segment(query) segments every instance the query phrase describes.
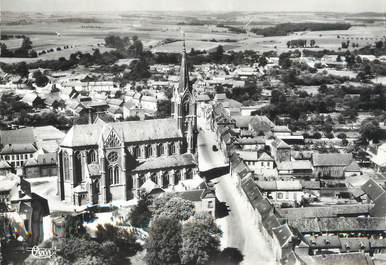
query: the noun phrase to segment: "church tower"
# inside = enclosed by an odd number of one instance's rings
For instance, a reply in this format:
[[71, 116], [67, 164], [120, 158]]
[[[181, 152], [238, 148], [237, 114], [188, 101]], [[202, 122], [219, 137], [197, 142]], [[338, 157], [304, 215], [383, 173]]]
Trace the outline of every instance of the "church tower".
[[179, 85], [174, 90], [172, 100], [172, 115], [176, 120], [178, 127], [183, 134], [186, 140], [185, 147], [184, 149], [189, 153], [195, 153], [196, 149], [197, 139], [197, 114], [196, 116], [197, 109], [197, 105], [194, 92], [190, 83], [189, 79], [189, 75], [188, 68], [186, 60], [186, 55], [185, 40], [183, 43], [183, 47], [181, 63]]

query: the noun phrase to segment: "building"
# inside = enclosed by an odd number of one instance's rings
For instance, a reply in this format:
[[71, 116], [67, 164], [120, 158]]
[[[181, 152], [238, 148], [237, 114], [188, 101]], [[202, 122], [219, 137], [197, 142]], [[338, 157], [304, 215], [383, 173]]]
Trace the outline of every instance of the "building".
[[343, 153], [328, 153], [326, 154], [314, 153], [313, 158], [313, 162], [314, 172], [317, 177], [322, 177], [343, 178], [345, 175], [345, 169], [352, 163], [353, 159], [352, 154]]
[[184, 48], [182, 58], [179, 86], [175, 89], [172, 101], [172, 118], [137, 121], [106, 123], [100, 120], [93, 124], [81, 125], [75, 125], [69, 130], [60, 146], [58, 154], [59, 170], [58, 187], [61, 200], [69, 200], [78, 205], [104, 203], [116, 200], [127, 200], [135, 196], [142, 183], [149, 179], [161, 186], [174, 186], [181, 180], [192, 178], [196, 171], [196, 164], [194, 156], [197, 141], [196, 104], [194, 92], [189, 81], [189, 75], [186, 63], [186, 53]]
[[27, 178], [46, 177], [53, 176], [57, 176], [57, 154], [55, 153], [45, 153], [43, 154], [38, 154], [35, 159], [35, 157], [31, 158], [25, 163], [24, 168], [24, 176]]
[[9, 174], [5, 176], [0, 176], [0, 201], [5, 207], [5, 209], [0, 210], [0, 213], [5, 215], [13, 222], [13, 227], [19, 231], [24, 236], [22, 236], [25, 241], [29, 241], [37, 244], [43, 240], [43, 217], [49, 215], [48, 201], [37, 194], [31, 192], [30, 183], [13, 174]]

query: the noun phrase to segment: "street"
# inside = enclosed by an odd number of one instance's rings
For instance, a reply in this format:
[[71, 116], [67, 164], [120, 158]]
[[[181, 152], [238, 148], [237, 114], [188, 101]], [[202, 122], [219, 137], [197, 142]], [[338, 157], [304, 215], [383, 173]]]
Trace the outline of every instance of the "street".
[[[229, 174], [225, 174], [221, 176], [213, 176], [212, 182], [215, 184], [216, 196], [220, 202], [225, 204], [229, 211], [224, 217], [215, 219], [223, 233], [221, 240], [221, 248], [233, 247], [239, 249], [245, 257], [241, 264], [244, 265], [273, 265], [277, 263], [274, 260], [272, 251], [265, 240], [261, 233], [246, 214], [247, 210], [240, 196], [233, 185]], [[225, 166], [223, 154], [221, 150], [214, 152], [211, 146], [215, 144], [218, 146], [216, 142], [215, 134], [204, 126], [205, 121], [202, 119], [198, 119], [198, 124], [200, 128], [200, 132], [198, 142], [199, 164], [200, 172], [207, 171]]]

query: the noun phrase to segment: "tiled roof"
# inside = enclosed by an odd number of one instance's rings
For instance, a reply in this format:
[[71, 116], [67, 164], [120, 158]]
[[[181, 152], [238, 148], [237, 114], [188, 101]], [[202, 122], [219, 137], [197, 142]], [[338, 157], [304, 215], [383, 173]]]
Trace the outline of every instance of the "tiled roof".
[[281, 247], [284, 247], [291, 239], [294, 236], [292, 232], [288, 226], [288, 224], [284, 224], [282, 225], [281, 225], [272, 229], [273, 233], [276, 237], [278, 240]]
[[12, 168], [8, 162], [4, 160], [0, 160], [0, 169], [12, 169]]
[[1, 154], [18, 154], [29, 153], [33, 153], [37, 151], [37, 150], [33, 144], [10, 144], [12, 145], [8, 145], [4, 146], [0, 153]]
[[340, 232], [353, 232], [382, 231], [386, 230], [386, 217], [333, 217], [329, 218], [323, 218], [303, 219], [299, 218], [295, 219], [288, 219], [288, 224], [293, 227], [297, 228], [301, 233], [320, 233], [320, 232], [324, 233], [331, 232], [329, 233]]
[[258, 181], [256, 182], [260, 189], [264, 190], [265, 191], [295, 191], [302, 190], [303, 188], [301, 183], [297, 180], [292, 180], [294, 181]]
[[180, 138], [183, 136], [177, 126], [177, 122], [173, 119], [156, 119], [152, 120], [133, 121], [109, 123], [105, 124], [97, 124], [75, 125], [69, 130], [60, 146], [66, 146], [70, 147], [92, 145], [97, 145], [102, 132], [102, 134], [107, 137], [109, 135], [106, 135], [110, 130], [112, 128], [123, 136], [125, 142], [134, 142], [151, 141], [155, 140]]
[[318, 206], [314, 207], [292, 208], [285, 208], [277, 209], [277, 211], [281, 217], [286, 218], [292, 219], [303, 218], [312, 218], [335, 217], [345, 215], [363, 215], [368, 214], [371, 209], [373, 208], [373, 204], [346, 204], [342, 205], [338, 205]]
[[361, 186], [361, 188], [367, 195], [370, 199], [374, 201], [384, 193], [385, 193], [385, 190], [374, 180], [370, 178], [366, 183]]
[[182, 167], [192, 167], [196, 166], [196, 163], [194, 158], [192, 154], [182, 154], [180, 155], [175, 155], [163, 157], [160, 157], [148, 159], [134, 169], [133, 168], [133, 172], [152, 170], [159, 169], [175, 168]]
[[276, 148], [277, 149], [290, 149], [291, 147], [282, 140], [278, 138], [276, 138], [275, 141], [272, 142], [272, 146]]
[[358, 164], [354, 159], [345, 169], [346, 172], [360, 172], [361, 170]]
[[255, 116], [233, 116], [231, 117], [235, 120], [236, 124], [236, 127], [241, 128], [247, 128], [250, 122], [253, 118]]
[[32, 143], [35, 141], [32, 127], [29, 127], [20, 129], [14, 130], [12, 130], [0, 131], [0, 143], [3, 145], [14, 144], [19, 143], [17, 144], [28, 143]]
[[242, 145], [248, 145], [261, 144], [265, 144], [265, 139], [262, 137], [256, 137], [252, 138], [245, 138], [237, 139], [237, 144]]
[[43, 165], [56, 165], [57, 163], [57, 157], [56, 153], [46, 153], [44, 154], [39, 154], [36, 158], [32, 158], [28, 160], [25, 164], [26, 167], [30, 166]]
[[262, 132], [266, 132], [271, 131], [274, 127], [275, 125], [265, 116], [254, 116], [253, 119], [252, 118], [249, 124], [256, 133]]
[[316, 166], [346, 166], [350, 164], [353, 158], [352, 159], [352, 154], [344, 153], [328, 153], [326, 154], [314, 153], [313, 158], [313, 165]]
[[258, 161], [274, 161], [274, 159], [266, 153], [264, 152], [263, 152], [258, 159]]

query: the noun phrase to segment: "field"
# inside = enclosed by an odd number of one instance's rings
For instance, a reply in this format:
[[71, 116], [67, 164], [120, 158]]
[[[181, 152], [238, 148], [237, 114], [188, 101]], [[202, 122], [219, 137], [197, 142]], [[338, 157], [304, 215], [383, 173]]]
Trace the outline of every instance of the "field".
[[[152, 12], [116, 14], [92, 14], [62, 15], [24, 14], [18, 16], [13, 13], [2, 12], [2, 34], [24, 34], [31, 38], [34, 48], [37, 52], [68, 45], [73, 48], [40, 56], [38, 59], [56, 59], [62, 56], [66, 57], [75, 51], [90, 52], [95, 48], [104, 49], [97, 46], [104, 43], [104, 37], [111, 34], [130, 37], [136, 35], [141, 39], [146, 47], [159, 52], [181, 52], [181, 42], [163, 43], [165, 39], [181, 40], [183, 30], [186, 39], [187, 50], [193, 48], [197, 50], [212, 50], [221, 44], [225, 49], [238, 51], [247, 49], [261, 51], [275, 50], [279, 52], [288, 50], [286, 43], [290, 40], [300, 38], [309, 40], [314, 39], [319, 47], [313, 49], [337, 49], [341, 46], [341, 42], [348, 39], [352, 42], [359, 43], [360, 48], [386, 36], [383, 22], [377, 20], [366, 23], [369, 17], [356, 17], [352, 14], [314, 13], [223, 13], [216, 14], [196, 13], [172, 13]], [[260, 37], [248, 31], [253, 27], [266, 27], [285, 22], [351, 22], [354, 26], [348, 30], [342, 31], [299, 32], [286, 36], [270, 37]], [[216, 27], [217, 23], [248, 30], [241, 34], [230, 32], [225, 28]], [[21, 39], [11, 39], [3, 41], [9, 49], [14, 49], [20, 46]], [[14, 25], [15, 20], [21, 17], [25, 17], [28, 23], [21, 25]], [[0, 58], [0, 62], [10, 62], [19, 61], [25, 59], [18, 59]], [[196, 25], [190, 21], [206, 21], [200, 25]], [[89, 19], [91, 23], [84, 23], [84, 19]], [[57, 22], [64, 18], [66, 22]]]

